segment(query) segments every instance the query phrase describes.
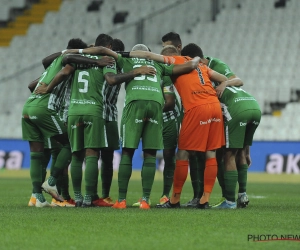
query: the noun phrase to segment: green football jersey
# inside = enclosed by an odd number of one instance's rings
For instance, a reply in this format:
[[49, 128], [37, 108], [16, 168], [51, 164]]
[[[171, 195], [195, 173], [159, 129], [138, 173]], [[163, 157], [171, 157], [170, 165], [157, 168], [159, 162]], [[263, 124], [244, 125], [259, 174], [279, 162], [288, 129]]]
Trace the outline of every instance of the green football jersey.
[[[76, 69], [73, 76], [73, 80], [71, 86], [71, 93], [70, 104], [69, 108], [68, 115], [88, 115], [99, 116], [105, 120], [104, 107], [104, 100], [105, 80], [104, 75], [110, 72], [116, 74], [116, 64], [103, 67], [94, 66], [88, 68], [83, 65], [74, 65]], [[95, 59], [99, 59], [103, 56], [84, 55], [84, 56]]]
[[130, 81], [125, 83], [126, 96], [125, 99], [125, 105], [135, 100], [150, 100], [155, 101], [159, 103], [163, 106], [164, 104], [164, 100], [161, 87], [161, 79], [163, 75], [168, 75], [168, 76], [172, 75], [174, 65], [167, 65], [150, 60], [138, 58], [123, 58], [119, 55], [117, 62], [118, 67], [122, 69], [124, 73], [128, 72], [136, 68], [140, 67], [144, 65], [155, 68], [157, 73], [153, 76], [147, 75], [142, 75], [136, 77]]
[[[46, 107], [49, 109], [53, 110], [58, 111], [60, 105], [62, 100], [61, 95], [63, 95], [64, 89], [63, 84], [60, 84], [54, 88], [51, 93], [43, 94], [43, 95], [32, 93], [28, 99], [26, 103], [27, 106], [33, 106]], [[50, 84], [50, 83], [59, 71], [63, 68], [62, 61], [63, 56], [60, 56], [54, 60], [49, 67], [45, 70], [41, 76], [37, 85], [36, 88], [39, 86], [39, 83], [44, 83], [48, 85]]]
[[166, 94], [171, 94], [175, 96], [175, 105], [174, 110], [165, 112], [163, 112], [163, 121], [166, 122], [170, 120], [172, 120], [180, 116], [182, 107], [179, 102], [178, 97], [175, 92], [175, 88], [171, 79], [169, 76], [164, 76], [162, 79], [162, 85], [163, 93]]
[[[230, 87], [226, 87], [224, 91], [220, 100], [222, 107], [223, 114], [228, 122], [233, 117], [243, 111], [251, 109], [260, 109], [259, 105], [255, 98], [250, 94], [241, 88], [239, 87]], [[208, 67], [217, 72], [224, 75], [228, 78], [231, 76], [235, 75], [231, 70], [227, 64], [220, 60], [215, 58], [209, 57], [205, 58], [209, 60]]]

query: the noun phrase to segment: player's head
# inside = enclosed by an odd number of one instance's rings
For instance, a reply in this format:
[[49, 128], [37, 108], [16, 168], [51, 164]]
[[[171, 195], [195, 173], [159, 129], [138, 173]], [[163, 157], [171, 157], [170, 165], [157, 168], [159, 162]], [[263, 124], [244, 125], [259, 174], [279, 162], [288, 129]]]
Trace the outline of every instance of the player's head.
[[106, 34], [101, 34], [96, 38], [95, 45], [96, 46], [101, 46], [111, 49], [113, 41], [113, 38], [110, 36]]
[[201, 48], [197, 45], [193, 43], [190, 43], [184, 47], [181, 52], [181, 55], [184, 56], [188, 56], [192, 58], [196, 57], [197, 56], [201, 58], [202, 60], [204, 57], [203, 52]]
[[111, 50], [112, 49], [114, 51], [125, 51], [125, 46], [123, 42], [119, 39], [113, 39], [112, 46]]
[[166, 34], [162, 37], [161, 41], [162, 39], [162, 46], [165, 47], [167, 45], [171, 45], [175, 46], [178, 51], [180, 52], [182, 48], [182, 42], [179, 34], [174, 32], [170, 32]]
[[79, 38], [72, 38], [74, 39], [70, 39], [67, 46], [67, 49], [84, 49], [88, 47], [88, 45]]
[[142, 44], [136, 44], [132, 49], [132, 51], [149, 51], [149, 49], [146, 45]]
[[166, 45], [161, 51], [161, 55], [168, 56], [176, 55], [180, 55], [180, 54], [176, 47], [172, 45]]

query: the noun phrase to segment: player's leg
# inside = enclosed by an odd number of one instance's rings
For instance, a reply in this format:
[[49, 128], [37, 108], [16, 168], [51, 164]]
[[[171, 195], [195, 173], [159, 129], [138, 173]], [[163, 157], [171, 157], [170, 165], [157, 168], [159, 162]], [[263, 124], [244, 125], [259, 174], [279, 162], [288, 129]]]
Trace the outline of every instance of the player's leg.
[[128, 185], [132, 172], [132, 158], [136, 148], [138, 147], [142, 133], [145, 120], [145, 114], [146, 106], [144, 101], [134, 101], [129, 103], [124, 107], [121, 121], [120, 130], [120, 136], [122, 148], [122, 153], [118, 173], [118, 188], [119, 190], [118, 199], [113, 206], [113, 208], [121, 209], [126, 208], [126, 200]]
[[42, 186], [45, 192], [49, 193], [55, 199], [60, 201], [64, 201], [63, 197], [58, 193], [56, 184], [58, 178], [62, 173], [65, 167], [69, 165], [71, 160], [71, 150], [69, 140], [68, 141], [67, 129], [64, 124], [59, 117], [54, 111], [48, 110], [47, 111], [43, 110], [43, 121], [39, 125], [43, 133], [44, 137], [48, 138], [52, 138], [61, 144], [61, 149], [58, 155], [49, 177], [43, 184]]
[[163, 129], [163, 119], [161, 110], [161, 106], [159, 103], [152, 101], [143, 101], [145, 104], [146, 117], [143, 128], [142, 135], [142, 142], [143, 146], [144, 158], [141, 174], [143, 191], [142, 200], [140, 207], [142, 209], [149, 209], [149, 200], [153, 184], [156, 171], [156, 154], [157, 150], [163, 149], [163, 135], [162, 137]]
[[164, 147], [163, 154], [164, 164], [165, 162], [163, 173], [163, 191], [159, 203], [162, 204], [169, 200], [169, 194], [172, 186], [175, 167], [175, 156], [177, 144], [178, 136], [178, 132], [179, 132], [177, 119], [173, 119], [163, 123], [163, 141]]
[[261, 118], [261, 111], [258, 109], [254, 109], [246, 112], [249, 114], [248, 119], [248, 123], [246, 127], [245, 137], [243, 149], [239, 150], [237, 156], [236, 163], [237, 161], [238, 179], [239, 189], [238, 193], [237, 206], [240, 207], [245, 207], [248, 205], [249, 201], [248, 197], [246, 193], [247, 177], [248, 169], [251, 163], [251, 160], [249, 148], [252, 145], [254, 134], [260, 122]]
[[206, 143], [206, 157], [204, 175], [204, 189], [203, 194], [200, 200], [198, 208], [203, 209], [209, 208], [209, 203], [210, 195], [213, 189], [217, 175], [217, 167], [216, 150], [222, 147], [225, 143], [224, 138], [224, 129], [222, 112], [219, 103], [213, 103], [205, 105], [206, 109], [203, 109], [202, 116], [203, 121], [208, 121], [204, 124], [203, 133], [207, 135], [206, 142], [204, 141], [201, 143]]
[[84, 128], [84, 148], [86, 149], [85, 158], [86, 167], [85, 170], [85, 194], [82, 207], [88, 207], [93, 206], [92, 201], [92, 197], [98, 194], [94, 187], [97, 187], [99, 171], [98, 162], [99, 158], [100, 148], [108, 147], [107, 141], [107, 137], [105, 131], [105, 120], [99, 117], [93, 116], [82, 116], [83, 121], [85, 121]]
[[36, 198], [35, 203], [35, 207], [45, 207], [50, 205], [46, 200], [42, 193], [42, 182], [44, 177], [45, 169], [44, 139], [44, 138], [42, 133], [35, 122], [37, 117], [36, 110], [31, 107], [24, 106], [22, 116], [22, 134], [23, 140], [29, 141], [30, 151], [30, 176], [33, 188], [33, 194], [32, 196]]
[[119, 137], [118, 126], [117, 121], [106, 121], [105, 123], [107, 137], [108, 147], [106, 148], [101, 149], [101, 158], [102, 162], [101, 167], [101, 171], [102, 193], [102, 198], [98, 199], [100, 207], [101, 206], [111, 206], [114, 204], [111, 198], [110, 197], [110, 190], [112, 182], [113, 176], [113, 166], [114, 150], [120, 149], [119, 148]]

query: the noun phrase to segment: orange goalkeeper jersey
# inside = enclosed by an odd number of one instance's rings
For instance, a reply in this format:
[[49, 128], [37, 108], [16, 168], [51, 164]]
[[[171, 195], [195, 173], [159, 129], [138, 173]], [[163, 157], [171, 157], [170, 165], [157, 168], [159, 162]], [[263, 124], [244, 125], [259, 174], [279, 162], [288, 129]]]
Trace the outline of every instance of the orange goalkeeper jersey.
[[[196, 69], [189, 73], [181, 75], [177, 77], [176, 76], [172, 78], [175, 86], [181, 98], [185, 112], [186, 112], [194, 107], [204, 104], [210, 103], [219, 102], [216, 93], [209, 78], [208, 72], [212, 70], [205, 65], [200, 63]], [[190, 57], [182, 56], [164, 56], [165, 62], [176, 64], [182, 64], [192, 59]]]

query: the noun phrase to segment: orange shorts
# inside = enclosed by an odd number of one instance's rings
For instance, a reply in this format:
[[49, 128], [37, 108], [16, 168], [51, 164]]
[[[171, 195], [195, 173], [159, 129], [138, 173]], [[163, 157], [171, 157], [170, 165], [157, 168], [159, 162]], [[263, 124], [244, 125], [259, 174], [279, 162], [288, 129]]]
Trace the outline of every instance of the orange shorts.
[[221, 107], [220, 103], [209, 103], [211, 104], [206, 104], [195, 107], [184, 113], [182, 124], [179, 136], [178, 148], [182, 150], [187, 150], [200, 151], [204, 152], [217, 149], [221, 147], [225, 144], [224, 129], [223, 119]]

